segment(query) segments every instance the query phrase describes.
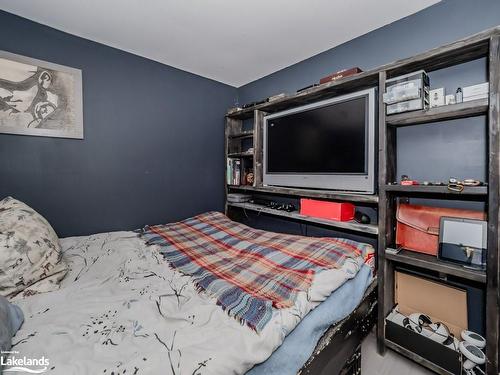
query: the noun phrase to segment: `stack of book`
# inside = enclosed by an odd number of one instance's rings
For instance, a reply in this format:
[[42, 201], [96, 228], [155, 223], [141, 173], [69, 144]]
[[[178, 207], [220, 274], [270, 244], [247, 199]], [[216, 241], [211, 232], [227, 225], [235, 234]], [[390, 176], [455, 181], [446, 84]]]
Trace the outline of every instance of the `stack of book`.
[[241, 160], [236, 158], [227, 158], [227, 184], [230, 185], [240, 185], [241, 183]]

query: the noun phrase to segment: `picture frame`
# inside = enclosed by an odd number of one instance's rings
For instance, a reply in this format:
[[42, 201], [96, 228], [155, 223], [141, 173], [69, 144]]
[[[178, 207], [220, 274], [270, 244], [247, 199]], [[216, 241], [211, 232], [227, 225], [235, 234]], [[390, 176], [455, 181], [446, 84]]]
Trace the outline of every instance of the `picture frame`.
[[0, 51], [0, 133], [49, 137], [83, 139], [83, 101], [82, 70], [4, 51]]

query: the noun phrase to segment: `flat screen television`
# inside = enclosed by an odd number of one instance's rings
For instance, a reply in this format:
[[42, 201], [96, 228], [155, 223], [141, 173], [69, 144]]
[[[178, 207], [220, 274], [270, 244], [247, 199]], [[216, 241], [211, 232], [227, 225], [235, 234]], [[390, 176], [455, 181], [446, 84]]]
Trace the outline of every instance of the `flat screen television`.
[[264, 116], [263, 143], [263, 185], [346, 191], [360, 193], [373, 194], [375, 185], [376, 115], [376, 89], [369, 89]]

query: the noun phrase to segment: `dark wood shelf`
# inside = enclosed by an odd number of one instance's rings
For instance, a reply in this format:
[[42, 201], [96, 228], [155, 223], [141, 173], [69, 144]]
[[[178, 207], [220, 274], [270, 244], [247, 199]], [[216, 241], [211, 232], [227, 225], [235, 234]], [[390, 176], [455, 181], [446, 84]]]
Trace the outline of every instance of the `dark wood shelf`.
[[411, 195], [412, 194], [422, 195], [429, 194], [431, 195], [436, 194], [443, 195], [443, 198], [458, 198], [466, 196], [467, 197], [473, 196], [474, 197], [480, 197], [486, 199], [488, 192], [488, 186], [465, 186], [463, 192], [457, 192], [449, 190], [447, 186], [435, 186], [415, 185], [411, 186], [395, 185], [386, 185], [382, 188], [387, 192], [391, 192]]
[[312, 217], [299, 214], [297, 211], [292, 212], [288, 212], [269, 208], [265, 206], [246, 202], [242, 203], [235, 203], [227, 202], [228, 206], [235, 207], [276, 216], [318, 224], [334, 228], [339, 228], [352, 231], [365, 233], [373, 235], [378, 234], [378, 226], [374, 224], [361, 224], [354, 221], [344, 222], [340, 221], [336, 221]]
[[253, 152], [242, 152], [240, 153], [231, 153], [226, 156], [230, 158], [247, 157], [252, 157], [254, 156]]
[[226, 116], [236, 119], [243, 120], [253, 117], [255, 110], [271, 113], [297, 106], [310, 103], [330, 97], [344, 94], [348, 92], [376, 86], [378, 81], [378, 70], [371, 70], [333, 81], [329, 82], [312, 87], [303, 91], [291, 94], [276, 100], [255, 105], [247, 108], [241, 109], [231, 110], [227, 112]]
[[314, 198], [318, 198], [354, 202], [368, 204], [376, 204], [378, 201], [378, 196], [374, 195], [349, 193], [345, 193], [328, 190], [295, 189], [280, 187], [262, 186], [264, 187], [256, 187], [248, 185], [243, 185], [239, 186], [231, 186], [230, 188], [232, 189], [265, 194], [271, 194], [292, 196]]
[[399, 126], [406, 126], [422, 124], [468, 117], [480, 115], [486, 115], [488, 110], [488, 98], [455, 104], [436, 107], [425, 110], [407, 112], [399, 114], [389, 115], [385, 118], [388, 125]]
[[289, 212], [277, 210], [258, 204], [250, 203], [246, 202], [242, 203], [233, 203], [227, 202], [228, 206], [241, 208], [248, 210], [265, 213], [269, 215], [285, 217], [289, 219], [304, 221], [334, 228], [340, 228], [356, 232], [360, 232], [378, 235], [378, 226], [374, 224], [363, 224], [353, 221], [338, 221], [322, 219], [315, 217], [302, 215], [295, 211]]
[[465, 279], [482, 283], [486, 283], [486, 274], [484, 271], [467, 268], [457, 264], [449, 263], [438, 260], [435, 256], [415, 252], [406, 250], [402, 250], [396, 254], [386, 252], [385, 255], [386, 259], [396, 262], [410, 265], [442, 273], [448, 275], [453, 275]]
[[252, 138], [254, 134], [253, 130], [247, 130], [249, 131], [244, 131], [242, 132], [229, 135], [228, 138], [233, 139], [239, 139], [248, 138]]
[[414, 361], [436, 373], [442, 375], [455, 375], [447, 370], [426, 359], [411, 351], [385, 338], [385, 345], [400, 354]]

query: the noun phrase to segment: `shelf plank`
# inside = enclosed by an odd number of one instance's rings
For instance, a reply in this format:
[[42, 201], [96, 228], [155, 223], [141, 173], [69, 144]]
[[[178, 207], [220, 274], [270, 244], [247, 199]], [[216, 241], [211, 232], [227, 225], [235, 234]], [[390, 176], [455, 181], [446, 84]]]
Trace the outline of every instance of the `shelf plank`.
[[254, 110], [258, 110], [270, 113], [275, 112], [296, 106], [307, 104], [333, 96], [340, 95], [350, 92], [376, 86], [378, 81], [378, 70], [371, 70], [333, 81], [315, 86], [305, 90], [295, 93], [286, 96], [272, 101], [259, 104], [246, 108], [241, 108], [229, 110], [225, 116], [238, 119], [247, 119], [253, 117]]
[[434, 256], [405, 250], [401, 250], [398, 254], [394, 254], [385, 252], [386, 259], [396, 262], [410, 265], [442, 273], [444, 274], [456, 276], [465, 279], [482, 283], [486, 283], [486, 273], [483, 271], [467, 268], [456, 264], [444, 262], [439, 260]]
[[254, 156], [253, 152], [242, 152], [240, 153], [231, 153], [226, 156], [232, 158], [237, 157], [252, 157]]
[[228, 137], [228, 138], [232, 139], [247, 138], [252, 138], [254, 133], [253, 130], [248, 130], [250, 131], [244, 131], [239, 133], [231, 134]]
[[329, 190], [294, 189], [281, 187], [272, 187], [270, 186], [256, 187], [248, 185], [242, 185], [240, 186], [230, 186], [231, 189], [240, 190], [257, 193], [282, 195], [302, 197], [328, 199], [370, 204], [376, 204], [378, 201], [378, 196], [374, 195], [336, 192]]
[[388, 192], [393, 192], [405, 194], [439, 194], [455, 198], [462, 196], [476, 196], [486, 198], [488, 194], [488, 186], [465, 186], [463, 192], [457, 192], [449, 190], [447, 186], [435, 186], [415, 185], [411, 186], [397, 185], [386, 185], [382, 188]]
[[386, 116], [386, 124], [394, 126], [407, 126], [455, 119], [475, 116], [480, 115], [486, 115], [488, 110], [488, 98], [471, 101], [450, 105], [441, 106], [423, 110], [414, 111], [391, 115]]
[[450, 371], [446, 370], [432, 362], [409, 350], [385, 338], [385, 345], [393, 350], [406, 357], [433, 371], [438, 374], [443, 375], [454, 375]]
[[378, 234], [378, 226], [373, 224], [363, 224], [352, 221], [346, 222], [329, 220], [302, 215], [296, 211], [292, 212], [288, 212], [269, 208], [262, 205], [255, 204], [246, 202], [242, 203], [235, 203], [227, 202], [228, 206], [236, 207], [244, 209], [263, 213], [275, 216], [283, 217], [322, 225], [337, 228], [353, 231], [365, 233], [372, 235]]

